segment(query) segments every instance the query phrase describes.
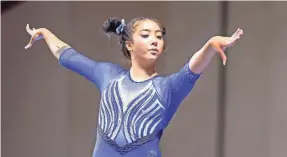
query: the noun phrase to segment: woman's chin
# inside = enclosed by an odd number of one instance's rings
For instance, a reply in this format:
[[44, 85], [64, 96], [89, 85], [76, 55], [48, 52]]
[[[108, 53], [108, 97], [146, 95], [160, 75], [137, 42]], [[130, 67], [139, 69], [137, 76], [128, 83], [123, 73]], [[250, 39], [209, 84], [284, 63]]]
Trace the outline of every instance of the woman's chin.
[[158, 55], [157, 55], [150, 54], [146, 55], [141, 58], [142, 62], [153, 63], [157, 61], [159, 57]]
[[157, 62], [158, 56], [154, 55], [148, 55], [150, 56], [146, 57], [146, 60], [155, 62], [156, 60]]
[[150, 60], [157, 60], [159, 58], [159, 54], [157, 53], [152, 53], [148, 54], [147, 58]]

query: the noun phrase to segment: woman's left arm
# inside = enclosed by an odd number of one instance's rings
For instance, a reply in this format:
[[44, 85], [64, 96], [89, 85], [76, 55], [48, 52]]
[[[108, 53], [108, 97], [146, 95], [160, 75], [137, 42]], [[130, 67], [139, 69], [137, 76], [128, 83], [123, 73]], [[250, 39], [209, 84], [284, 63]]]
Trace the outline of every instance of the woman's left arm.
[[190, 92], [201, 75], [202, 72], [212, 59], [214, 55], [218, 52], [223, 60], [223, 64], [225, 65], [227, 59], [225, 53], [224, 55], [224, 50], [229, 47], [235, 44], [244, 32], [240, 28], [230, 37], [226, 37], [216, 36], [211, 38], [200, 50], [196, 52], [186, 64], [177, 72], [170, 75], [166, 77], [165, 83], [170, 86], [170, 90], [169, 117], [172, 117], [175, 112], [180, 104], [184, 99]]
[[228, 37], [217, 36], [213, 37], [198, 51], [192, 56], [189, 62], [189, 66], [191, 71], [197, 74], [202, 73], [202, 72], [208, 65], [211, 61], [215, 54], [218, 53], [221, 57], [225, 66], [227, 59], [227, 58], [225, 54], [224, 53], [225, 49], [234, 45], [240, 38], [243, 34], [243, 30], [241, 29], [237, 29], [237, 30], [232, 36]]

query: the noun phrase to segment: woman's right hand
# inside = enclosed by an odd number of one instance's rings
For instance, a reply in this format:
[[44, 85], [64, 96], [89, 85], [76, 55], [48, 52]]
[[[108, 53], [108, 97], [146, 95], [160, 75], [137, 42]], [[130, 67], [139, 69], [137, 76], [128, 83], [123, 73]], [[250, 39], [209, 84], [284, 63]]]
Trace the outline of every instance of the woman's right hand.
[[27, 49], [31, 47], [35, 41], [37, 41], [43, 39], [42, 33], [43, 29], [43, 28], [38, 29], [32, 28], [34, 29], [30, 29], [29, 24], [26, 25], [26, 30], [31, 36], [31, 38], [29, 42], [25, 47], [25, 49]]

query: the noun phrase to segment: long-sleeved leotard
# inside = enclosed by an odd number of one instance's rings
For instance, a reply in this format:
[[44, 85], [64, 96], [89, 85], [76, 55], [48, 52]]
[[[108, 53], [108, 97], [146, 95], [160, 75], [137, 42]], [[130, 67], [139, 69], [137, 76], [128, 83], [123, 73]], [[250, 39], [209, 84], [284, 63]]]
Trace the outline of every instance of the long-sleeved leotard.
[[83, 76], [95, 84], [98, 88], [101, 94], [99, 113], [98, 119], [97, 140], [94, 148], [93, 157], [161, 157], [161, 153], [159, 149], [159, 143], [162, 133], [175, 113], [179, 105], [192, 89], [200, 74], [194, 74], [186, 63], [178, 72], [164, 77], [159, 75], [145, 81], [139, 82], [133, 81], [130, 76], [130, 71], [124, 69], [118, 65], [106, 62], [96, 62], [83, 55], [72, 48], [68, 48], [63, 51], [59, 59], [59, 63], [63, 66]]

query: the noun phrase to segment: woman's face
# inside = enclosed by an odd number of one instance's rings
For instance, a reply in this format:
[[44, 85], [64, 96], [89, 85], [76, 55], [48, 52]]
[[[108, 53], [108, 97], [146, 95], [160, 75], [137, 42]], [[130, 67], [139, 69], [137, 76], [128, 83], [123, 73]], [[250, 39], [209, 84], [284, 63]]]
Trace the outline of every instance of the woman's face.
[[134, 24], [134, 31], [131, 42], [129, 42], [129, 46], [127, 46], [131, 53], [131, 59], [134, 60], [146, 61], [150, 62], [151, 61], [155, 61], [159, 58], [162, 53], [164, 49], [164, 43], [162, 31], [157, 23], [151, 20], [144, 20], [138, 22]]

